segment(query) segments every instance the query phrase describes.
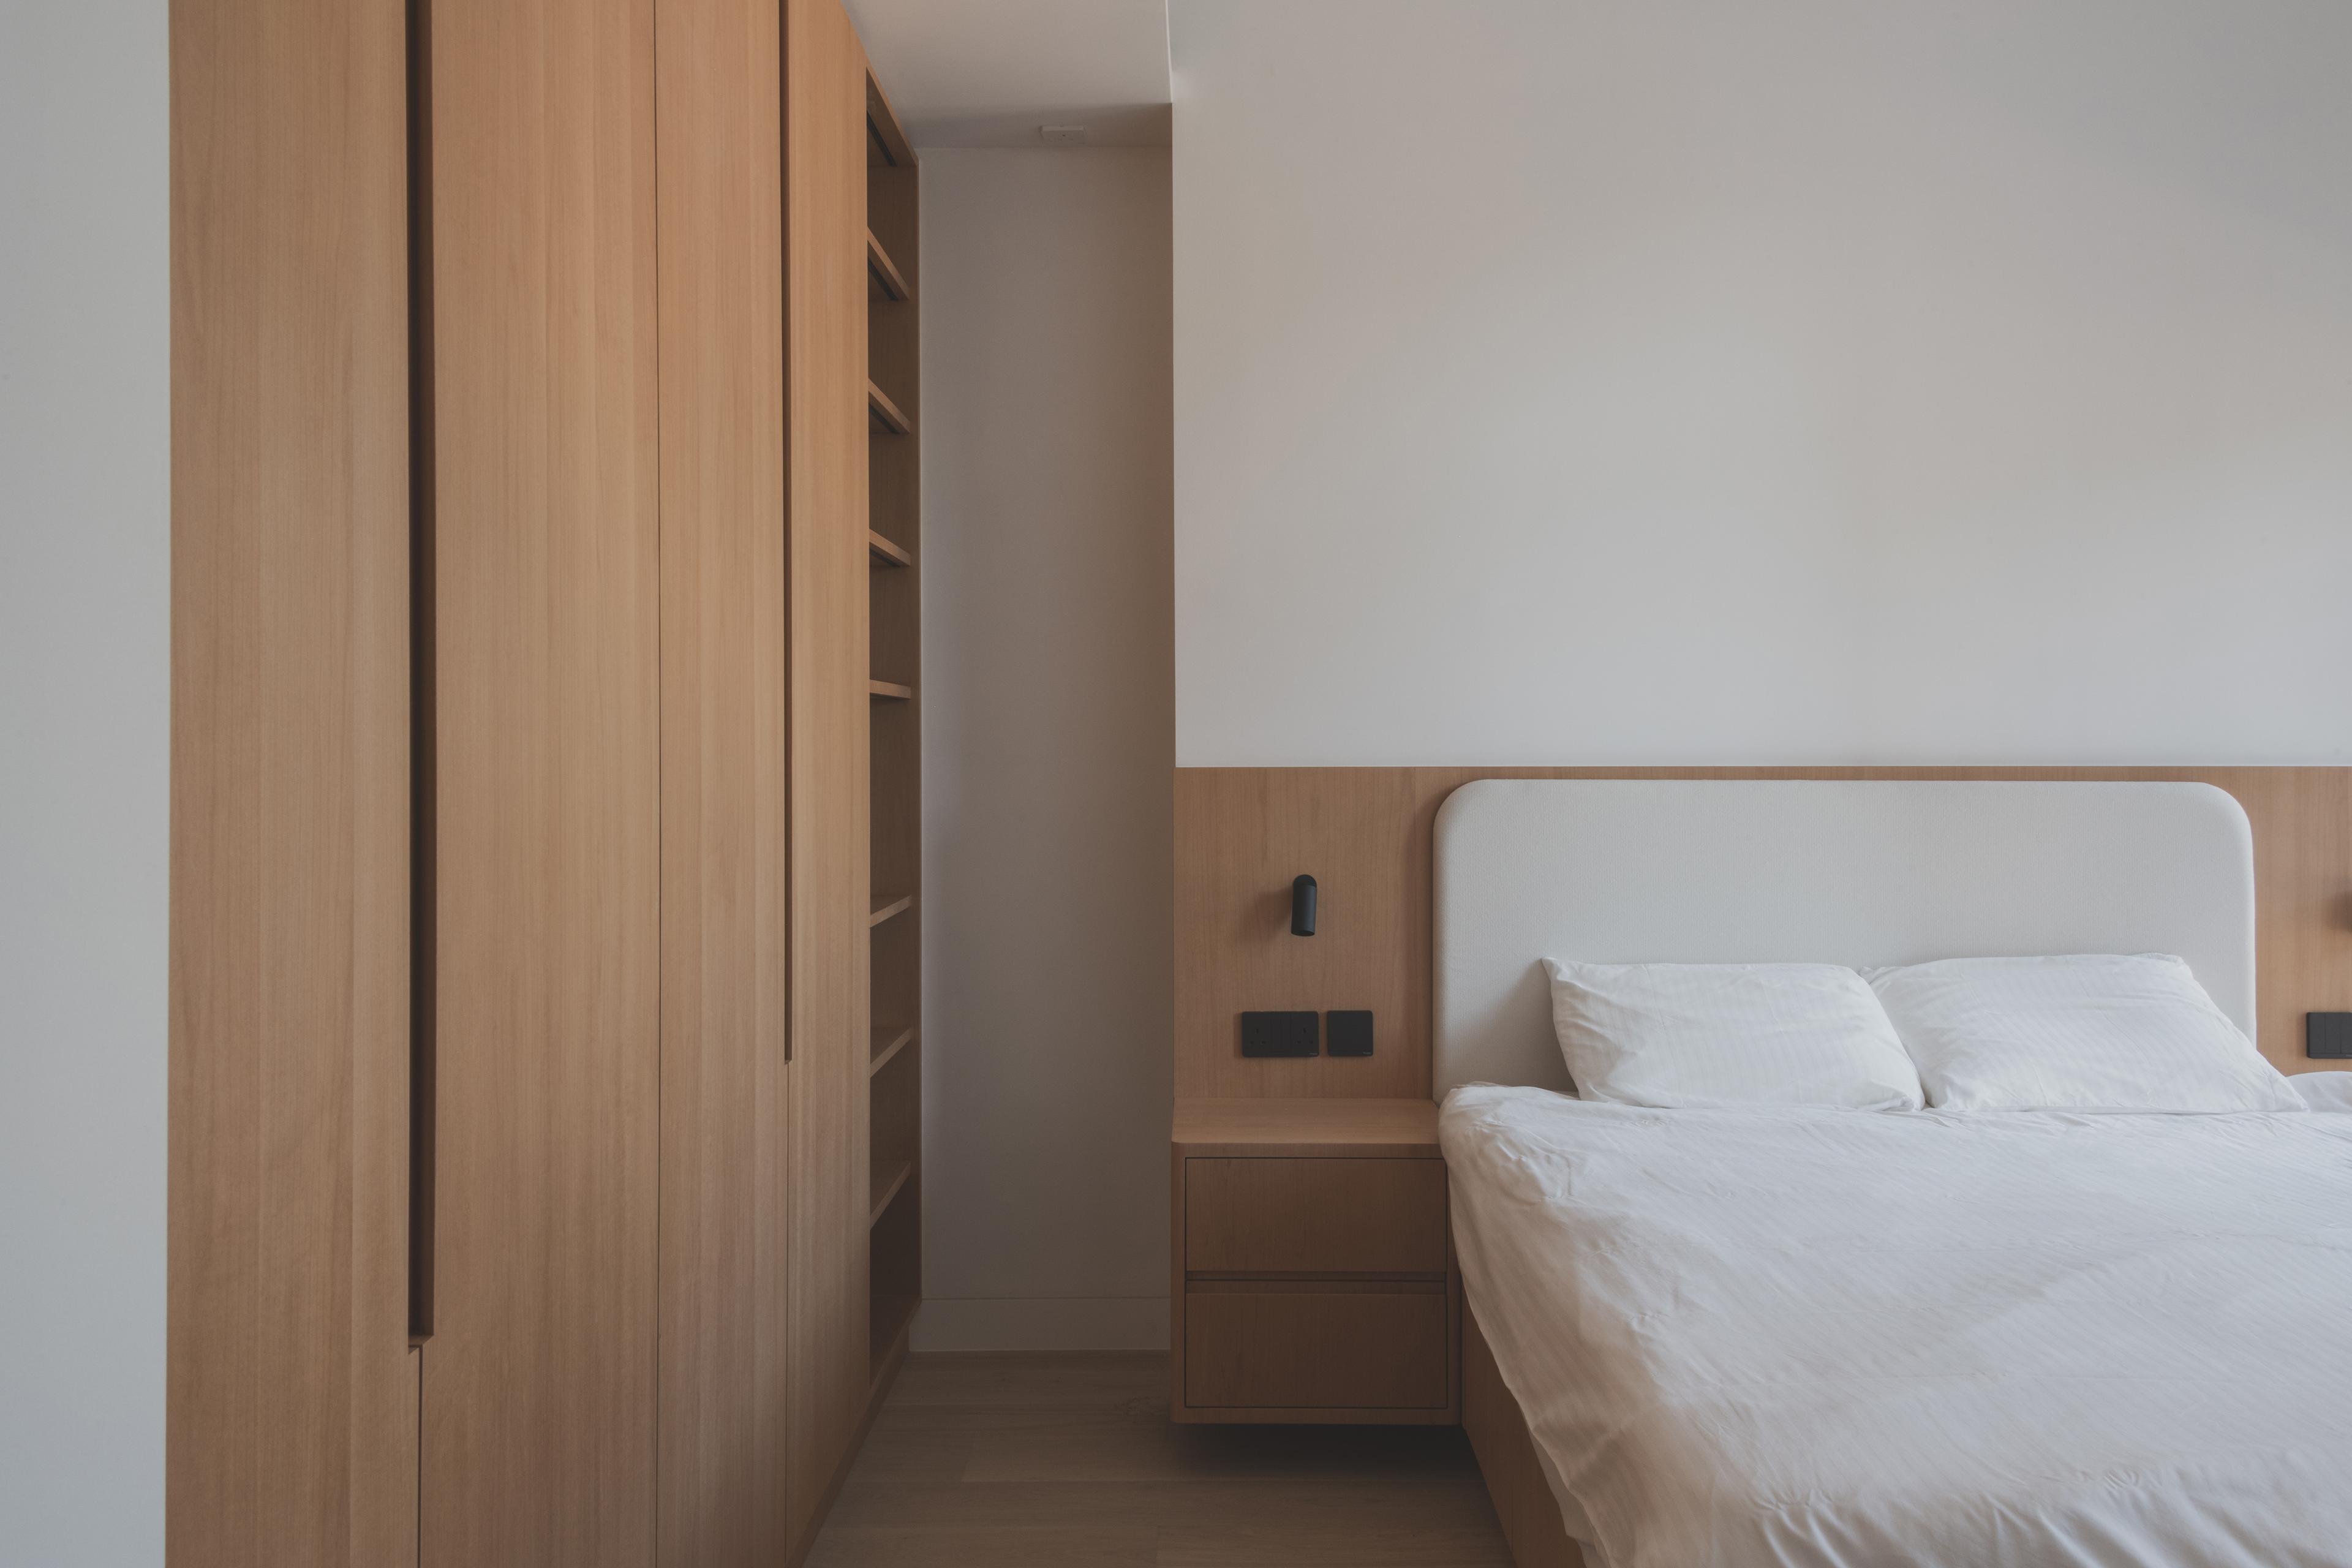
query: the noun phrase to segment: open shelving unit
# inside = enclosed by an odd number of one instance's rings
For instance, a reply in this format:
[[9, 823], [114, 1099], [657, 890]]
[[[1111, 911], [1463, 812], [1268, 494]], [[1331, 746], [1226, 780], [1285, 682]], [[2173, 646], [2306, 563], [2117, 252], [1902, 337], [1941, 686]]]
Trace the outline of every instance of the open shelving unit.
[[912, 1024], [877, 1024], [871, 1029], [872, 1044], [869, 1058], [869, 1077], [880, 1071], [902, 1049], [913, 1042], [918, 1031]]
[[873, 1373], [879, 1376], [903, 1345], [921, 1295], [921, 926], [918, 890], [921, 878], [919, 384], [918, 186], [914, 155], [883, 92], [867, 76], [867, 368], [870, 636], [871, 975], [869, 1075], [869, 1344]]
[[869, 381], [867, 391], [869, 414], [876, 426], [877, 434], [888, 436], [908, 436], [912, 434], [912, 425], [907, 415], [900, 410], [895, 401], [877, 385]]
[[869, 302], [886, 302], [905, 301], [912, 299], [911, 289], [905, 278], [868, 227], [866, 237], [869, 291]]

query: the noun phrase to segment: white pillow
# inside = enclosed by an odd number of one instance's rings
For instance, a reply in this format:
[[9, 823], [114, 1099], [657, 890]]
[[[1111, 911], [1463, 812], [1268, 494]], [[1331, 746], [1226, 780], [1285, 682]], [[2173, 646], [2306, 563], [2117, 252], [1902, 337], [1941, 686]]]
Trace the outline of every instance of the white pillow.
[[1570, 1072], [1582, 1098], [1652, 1107], [1696, 1108], [1764, 1105], [1813, 1105], [1864, 1110], [1919, 1109], [1923, 1102], [1919, 1079], [1881, 1005], [1856, 971], [1830, 964], [1591, 964], [1548, 960], [1556, 1029]]
[[2308, 1110], [2315, 1111], [2352, 1113], [2352, 1071], [2315, 1071], [2294, 1075], [2289, 1080]]
[[1867, 975], [1918, 1069], [1930, 1106], [1967, 1110], [2180, 1111], [2302, 1110], [2303, 1099], [2210, 999], [2180, 958], [2151, 954], [1945, 960], [1870, 971]]

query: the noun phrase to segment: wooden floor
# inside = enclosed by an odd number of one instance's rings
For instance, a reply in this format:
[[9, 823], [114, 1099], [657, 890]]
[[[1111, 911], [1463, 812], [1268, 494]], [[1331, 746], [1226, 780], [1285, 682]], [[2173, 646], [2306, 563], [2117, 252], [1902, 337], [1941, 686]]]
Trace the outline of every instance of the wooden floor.
[[913, 1356], [899, 1376], [808, 1561], [808, 1568], [1509, 1568], [1510, 1559], [1467, 1444], [1458, 1428], [1175, 1426], [1167, 1420], [1167, 1358], [1149, 1355]]

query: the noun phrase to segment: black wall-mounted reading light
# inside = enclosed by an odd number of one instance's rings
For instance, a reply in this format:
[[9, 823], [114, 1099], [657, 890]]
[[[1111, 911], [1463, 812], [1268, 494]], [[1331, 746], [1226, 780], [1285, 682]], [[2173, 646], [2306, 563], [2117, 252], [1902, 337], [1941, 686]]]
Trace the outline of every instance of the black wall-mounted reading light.
[[1291, 934], [1297, 936], [1312, 936], [1316, 933], [1318, 889], [1316, 879], [1312, 876], [1302, 874], [1295, 879], [1292, 887]]

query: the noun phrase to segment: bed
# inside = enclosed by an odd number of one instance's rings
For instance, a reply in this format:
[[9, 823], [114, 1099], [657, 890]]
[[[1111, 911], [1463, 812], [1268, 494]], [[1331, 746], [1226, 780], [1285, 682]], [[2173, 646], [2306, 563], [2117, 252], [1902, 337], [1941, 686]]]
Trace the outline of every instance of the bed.
[[1560, 953], [1600, 962], [1830, 961], [1864, 966], [1975, 954], [2169, 952], [2186, 958], [2217, 1004], [2251, 1034], [2253, 1013], [2252, 862], [2244, 816], [2221, 791], [2189, 784], [1484, 780], [1449, 798], [1435, 830], [1434, 1062], [1466, 1312], [1464, 1415], [1522, 1567], [1583, 1561], [1611, 1568], [1864, 1564], [2352, 1564], [2352, 1339], [2337, 1324], [2352, 1296], [2352, 1114], [2180, 1115], [1649, 1110], [1570, 1099], [1538, 960]]

